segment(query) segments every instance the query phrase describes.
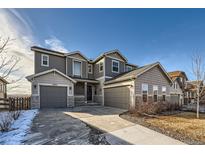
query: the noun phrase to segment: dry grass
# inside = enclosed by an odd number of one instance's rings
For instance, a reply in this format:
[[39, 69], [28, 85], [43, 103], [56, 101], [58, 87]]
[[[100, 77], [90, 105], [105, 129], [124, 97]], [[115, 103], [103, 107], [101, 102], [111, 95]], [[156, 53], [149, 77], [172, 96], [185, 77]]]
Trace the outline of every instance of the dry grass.
[[174, 115], [164, 116], [160, 116], [157, 118], [146, 118], [144, 121], [152, 126], [157, 127], [163, 131], [170, 133], [176, 133], [180, 135], [180, 136], [184, 136], [194, 140], [196, 141], [203, 142], [205, 143], [205, 116], [204, 114], [199, 116], [201, 116], [200, 119], [196, 119], [196, 114], [191, 112], [182, 112], [184, 113], [179, 113]]

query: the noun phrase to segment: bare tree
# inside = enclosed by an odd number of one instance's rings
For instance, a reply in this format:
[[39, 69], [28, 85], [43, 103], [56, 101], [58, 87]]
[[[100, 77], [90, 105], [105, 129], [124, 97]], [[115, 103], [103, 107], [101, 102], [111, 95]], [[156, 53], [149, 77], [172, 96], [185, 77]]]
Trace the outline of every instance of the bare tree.
[[[13, 44], [14, 39], [10, 39], [9, 37], [5, 39], [4, 38], [0, 36], [0, 77], [2, 77], [4, 79], [8, 79], [11, 74], [16, 72], [18, 71], [20, 67], [17, 67], [18, 62], [19, 64], [20, 58], [15, 55], [9, 54], [9, 52], [10, 54], [12, 49], [11, 46], [12, 42]], [[11, 81], [10, 84], [15, 83], [21, 80], [22, 78], [23, 77], [18, 77], [20, 78]]]
[[197, 106], [196, 110], [197, 114], [196, 117], [199, 118], [199, 114], [200, 102], [202, 98], [204, 95], [205, 90], [203, 85], [205, 80], [205, 69], [203, 60], [202, 56], [198, 53], [195, 53], [192, 58], [192, 71], [196, 80], [194, 83], [193, 83], [196, 89], [196, 100]]

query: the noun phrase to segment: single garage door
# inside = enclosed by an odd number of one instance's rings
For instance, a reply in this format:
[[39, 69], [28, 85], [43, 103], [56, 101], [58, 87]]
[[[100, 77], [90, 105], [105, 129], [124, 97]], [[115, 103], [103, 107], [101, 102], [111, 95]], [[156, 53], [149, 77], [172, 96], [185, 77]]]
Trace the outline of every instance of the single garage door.
[[130, 91], [128, 86], [123, 86], [125, 87], [118, 87], [108, 88], [104, 89], [104, 100], [105, 98], [104, 102], [105, 106], [117, 107], [118, 108], [127, 109], [129, 108], [130, 98]]
[[50, 86], [40, 86], [40, 107], [43, 108], [58, 108], [67, 107], [67, 87]]

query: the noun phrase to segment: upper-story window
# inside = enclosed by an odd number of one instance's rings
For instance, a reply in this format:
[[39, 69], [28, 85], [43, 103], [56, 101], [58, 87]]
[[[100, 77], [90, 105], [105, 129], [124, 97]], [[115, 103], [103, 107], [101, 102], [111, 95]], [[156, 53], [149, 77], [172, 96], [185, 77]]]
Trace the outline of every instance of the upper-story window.
[[103, 62], [100, 62], [99, 65], [99, 72], [102, 72], [103, 70]]
[[73, 63], [73, 75], [76, 76], [81, 76], [81, 61], [78, 61], [74, 60]]
[[184, 78], [180, 77], [180, 80], [183, 84], [183, 79]]
[[91, 64], [88, 64], [88, 73], [92, 74], [93, 73], [93, 69]]
[[174, 89], [177, 89], [177, 82], [175, 80], [174, 85]]
[[130, 66], [126, 66], [126, 71], [131, 71], [132, 69], [132, 67]]
[[147, 102], [148, 98], [148, 84], [142, 84], [142, 96], [143, 102]]
[[112, 72], [119, 73], [119, 61], [115, 60], [112, 60]]
[[42, 54], [41, 57], [41, 66], [45, 66], [48, 67], [49, 65], [49, 56], [44, 54]]

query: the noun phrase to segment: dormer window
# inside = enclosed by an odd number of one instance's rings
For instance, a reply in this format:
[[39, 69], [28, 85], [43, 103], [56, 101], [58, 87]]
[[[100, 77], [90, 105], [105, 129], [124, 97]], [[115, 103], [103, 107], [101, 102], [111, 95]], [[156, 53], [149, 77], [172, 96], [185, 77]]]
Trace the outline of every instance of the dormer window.
[[41, 57], [41, 66], [45, 66], [48, 67], [49, 65], [49, 56], [47, 55], [42, 54]]
[[119, 73], [119, 61], [115, 60], [112, 60], [112, 72]]

